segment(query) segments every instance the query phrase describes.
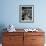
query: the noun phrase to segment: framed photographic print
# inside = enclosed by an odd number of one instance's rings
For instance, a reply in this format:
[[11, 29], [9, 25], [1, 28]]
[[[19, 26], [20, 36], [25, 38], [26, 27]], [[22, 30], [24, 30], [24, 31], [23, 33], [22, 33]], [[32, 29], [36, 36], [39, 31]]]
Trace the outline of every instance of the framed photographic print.
[[34, 22], [34, 5], [20, 5], [19, 8], [19, 21], [25, 23], [29, 23], [27, 22], [31, 23], [29, 22]]

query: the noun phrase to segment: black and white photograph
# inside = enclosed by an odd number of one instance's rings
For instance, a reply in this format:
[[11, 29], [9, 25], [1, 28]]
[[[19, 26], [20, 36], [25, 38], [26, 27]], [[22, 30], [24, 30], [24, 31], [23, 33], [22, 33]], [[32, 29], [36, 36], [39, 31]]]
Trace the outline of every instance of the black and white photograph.
[[19, 15], [20, 17], [19, 18], [20, 22], [33, 22], [34, 20], [34, 16], [33, 18], [34, 14], [33, 11], [34, 13], [34, 6], [32, 5], [20, 5], [20, 8], [19, 13], [20, 11]]

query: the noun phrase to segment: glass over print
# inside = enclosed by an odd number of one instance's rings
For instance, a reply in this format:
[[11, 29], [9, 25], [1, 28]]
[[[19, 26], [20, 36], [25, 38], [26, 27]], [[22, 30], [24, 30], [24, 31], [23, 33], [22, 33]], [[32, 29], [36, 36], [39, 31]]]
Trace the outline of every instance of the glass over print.
[[33, 22], [34, 20], [34, 12], [33, 14], [34, 10], [34, 5], [20, 5], [19, 10], [20, 8], [19, 13], [19, 21], [22, 22]]

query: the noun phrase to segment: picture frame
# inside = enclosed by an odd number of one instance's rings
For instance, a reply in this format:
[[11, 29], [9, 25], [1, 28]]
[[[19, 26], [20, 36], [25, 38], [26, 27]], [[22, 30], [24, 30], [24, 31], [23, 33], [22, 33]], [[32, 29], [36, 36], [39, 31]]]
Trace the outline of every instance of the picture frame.
[[19, 5], [19, 22], [24, 23], [29, 23], [34, 22], [34, 5]]

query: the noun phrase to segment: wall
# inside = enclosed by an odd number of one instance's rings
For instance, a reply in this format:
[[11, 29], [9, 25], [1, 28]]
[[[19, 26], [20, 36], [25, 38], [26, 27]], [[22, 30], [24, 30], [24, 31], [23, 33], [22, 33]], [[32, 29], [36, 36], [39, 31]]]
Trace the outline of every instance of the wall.
[[[45, 27], [46, 27], [45, 24], [46, 26], [46, 22], [44, 21], [46, 18], [46, 12], [45, 14], [46, 10], [46, 5], [45, 7], [46, 1], [41, 0], [43, 1], [39, 0], [2, 0], [1, 3], [1, 11], [0, 20], [0, 24], [3, 24], [7, 26], [7, 25], [12, 24], [17, 28], [23, 28], [36, 27], [40, 26]], [[19, 20], [19, 5], [34, 5], [34, 23], [20, 23]]]
[[[46, 5], [46, 0], [0, 0], [0, 28], [1, 26], [0, 32], [3, 26], [3, 28], [10, 24], [12, 24], [16, 27], [14, 28], [35, 28], [39, 27], [42, 28], [46, 33], [46, 7], [45, 3]], [[19, 20], [19, 5], [34, 5], [34, 23], [20, 23]]]
[[[29, 28], [34, 27], [39, 27], [40, 26], [46, 28], [46, 21], [45, 23], [46, 17], [46, 12], [45, 14], [46, 10], [46, 4], [45, 6], [46, 2], [46, 1], [42, 0], [43, 1], [39, 0], [1, 0], [1, 9], [0, 22], [0, 26], [2, 24], [6, 26], [10, 24], [12, 24], [17, 28], [27, 28], [31, 27]], [[34, 23], [20, 23], [19, 20], [19, 5], [34, 5]]]

